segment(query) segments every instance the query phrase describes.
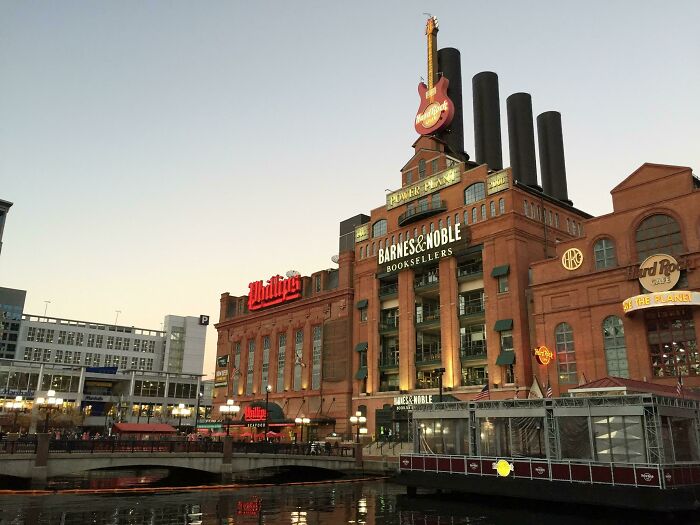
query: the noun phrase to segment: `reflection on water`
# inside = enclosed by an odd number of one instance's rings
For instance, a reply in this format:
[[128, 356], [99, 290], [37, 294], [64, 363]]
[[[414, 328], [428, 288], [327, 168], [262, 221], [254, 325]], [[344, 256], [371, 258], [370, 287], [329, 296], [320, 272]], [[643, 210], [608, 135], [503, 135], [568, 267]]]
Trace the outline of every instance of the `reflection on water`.
[[[659, 517], [637, 516], [628, 512], [616, 515], [604, 510], [579, 509], [573, 506], [554, 512], [544, 503], [537, 504], [494, 500], [488, 502], [474, 498], [438, 499], [434, 497], [405, 497], [403, 487], [379, 481], [280, 486], [209, 491], [125, 496], [63, 495], [39, 496], [0, 496], [0, 524], [26, 525], [63, 524], [131, 524], [180, 524], [184, 525], [211, 524], [339, 525], [344, 524], [367, 525], [425, 525], [490, 524], [517, 525], [535, 523], [542, 525], [559, 522], [575, 525], [584, 524], [659, 523]], [[698, 523], [685, 519], [683, 523]]]

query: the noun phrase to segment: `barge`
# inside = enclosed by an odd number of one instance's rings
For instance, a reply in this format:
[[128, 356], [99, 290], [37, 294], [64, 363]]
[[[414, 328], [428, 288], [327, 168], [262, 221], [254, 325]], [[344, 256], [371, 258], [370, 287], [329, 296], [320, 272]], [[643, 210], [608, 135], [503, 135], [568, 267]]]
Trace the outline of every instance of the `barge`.
[[700, 505], [700, 402], [696, 399], [622, 391], [615, 394], [596, 392], [559, 398], [520, 399], [440, 403], [416, 406], [412, 412], [413, 453], [400, 455], [397, 481], [406, 486], [410, 495], [420, 488], [566, 503], [574, 503], [657, 511], [681, 511], [697, 509]]

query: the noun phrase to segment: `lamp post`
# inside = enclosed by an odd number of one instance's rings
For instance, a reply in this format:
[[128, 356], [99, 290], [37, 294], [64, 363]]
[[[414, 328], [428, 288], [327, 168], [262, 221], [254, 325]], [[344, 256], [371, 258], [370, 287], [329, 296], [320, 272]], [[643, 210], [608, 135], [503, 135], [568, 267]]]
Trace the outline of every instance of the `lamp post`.
[[24, 402], [22, 396], [16, 396], [14, 401], [7, 401], [5, 404], [5, 408], [11, 411], [15, 412], [13, 421], [12, 430], [13, 433], [16, 432], [17, 422], [19, 414], [24, 408]]
[[173, 416], [179, 417], [178, 426], [178, 432], [182, 433], [181, 432], [181, 423], [183, 417], [188, 417], [191, 413], [191, 409], [186, 407], [183, 403], [179, 403], [178, 407], [173, 408], [172, 412]]
[[303, 444], [304, 429], [304, 425], [309, 425], [310, 421], [309, 417], [305, 417], [301, 416], [303, 417], [296, 417], [295, 419], [295, 423], [300, 426], [301, 432], [300, 436], [300, 440]]
[[50, 389], [47, 393], [46, 397], [40, 397], [36, 399], [36, 402], [39, 406], [44, 408], [46, 413], [45, 418], [44, 429], [44, 433], [48, 433], [49, 420], [51, 411], [59, 409], [63, 403], [63, 398], [59, 398], [55, 397], [55, 391]]
[[265, 442], [268, 442], [269, 416], [268, 406], [269, 404], [269, 395], [272, 390], [272, 386], [268, 384], [266, 387], [265, 396], [265, 419], [264, 434]]
[[229, 436], [229, 430], [231, 419], [231, 415], [239, 412], [241, 407], [235, 403], [234, 399], [228, 399], [225, 405], [220, 406], [219, 409], [222, 414], [224, 414], [226, 427], [226, 435]]
[[350, 416], [350, 421], [352, 425], [357, 427], [356, 430], [356, 443], [359, 444], [360, 442], [360, 434], [366, 434], [367, 432], [366, 426], [361, 428], [361, 425], [365, 424], [367, 420], [365, 416], [363, 416], [361, 412], [357, 411], [354, 416]]
[[434, 371], [439, 374], [438, 378], [439, 392], [439, 402], [443, 402], [443, 375], [447, 369], [443, 368], [438, 368]]

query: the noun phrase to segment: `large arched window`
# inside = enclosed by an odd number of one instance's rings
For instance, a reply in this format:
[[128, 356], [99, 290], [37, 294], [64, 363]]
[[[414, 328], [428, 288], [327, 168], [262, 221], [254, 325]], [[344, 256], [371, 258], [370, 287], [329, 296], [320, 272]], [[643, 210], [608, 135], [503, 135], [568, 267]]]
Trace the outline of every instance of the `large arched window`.
[[476, 202], [485, 198], [485, 187], [484, 183], [479, 182], [471, 185], [465, 190], [465, 204], [470, 204]]
[[676, 221], [670, 216], [663, 214], [655, 214], [643, 220], [637, 229], [635, 240], [638, 260], [641, 262], [647, 257], [659, 253], [665, 253], [671, 255], [677, 255], [683, 253], [684, 250], [680, 227]]
[[594, 246], [595, 268], [598, 269], [612, 268], [617, 266], [617, 263], [615, 249], [615, 245], [612, 239], [604, 238], [597, 241]]
[[571, 327], [568, 323], [559, 323], [555, 329], [555, 340], [558, 365], [559, 384], [577, 384], [577, 374], [575, 353], [574, 346], [573, 331]]
[[603, 339], [608, 375], [626, 378], [629, 377], [628, 363], [625, 343], [623, 322], [618, 316], [608, 316], [603, 323]]
[[387, 231], [387, 223], [386, 219], [382, 219], [375, 222], [372, 227], [372, 236], [377, 237], [385, 235]]

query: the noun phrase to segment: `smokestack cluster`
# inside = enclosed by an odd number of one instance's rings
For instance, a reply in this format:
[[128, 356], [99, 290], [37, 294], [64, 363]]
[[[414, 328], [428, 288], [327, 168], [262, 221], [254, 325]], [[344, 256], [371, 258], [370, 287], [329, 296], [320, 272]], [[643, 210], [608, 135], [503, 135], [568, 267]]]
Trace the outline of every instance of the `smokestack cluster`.
[[438, 133], [437, 136], [446, 143], [452, 155], [465, 160], [469, 160], [469, 156], [464, 150], [464, 136], [462, 94], [461, 63], [461, 58], [459, 50], [452, 48], [443, 48], [438, 51], [438, 72], [448, 79], [449, 83], [447, 91], [447, 95], [454, 104], [455, 110], [453, 118], [449, 126], [444, 130]]
[[472, 78], [475, 149], [476, 163], [488, 165], [489, 169], [497, 171], [502, 169], [502, 151], [500, 117], [500, 105], [498, 83], [498, 77], [496, 73], [486, 71], [479, 73]]

